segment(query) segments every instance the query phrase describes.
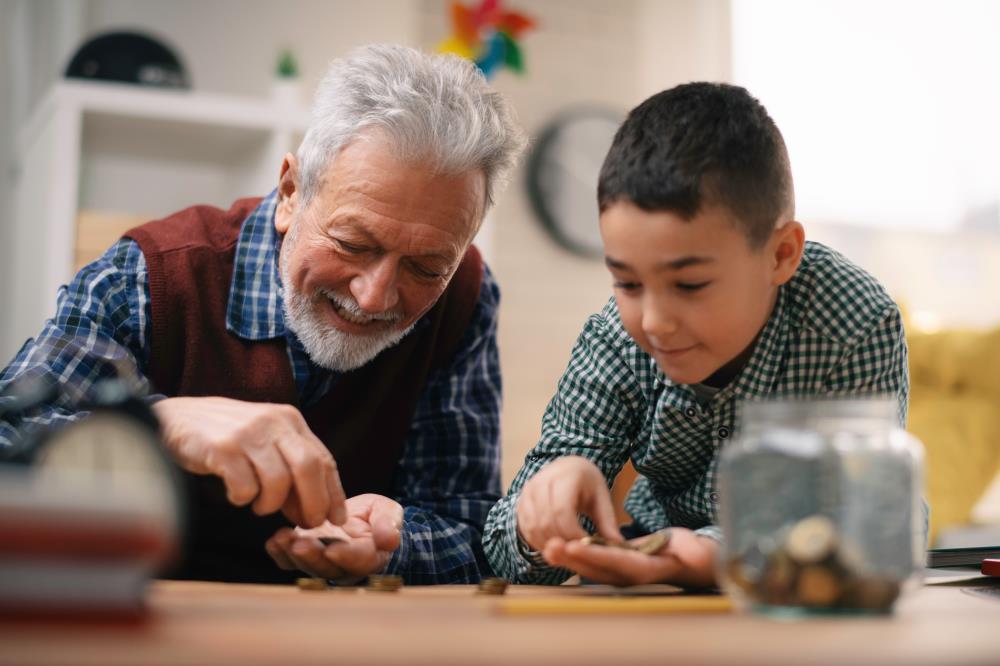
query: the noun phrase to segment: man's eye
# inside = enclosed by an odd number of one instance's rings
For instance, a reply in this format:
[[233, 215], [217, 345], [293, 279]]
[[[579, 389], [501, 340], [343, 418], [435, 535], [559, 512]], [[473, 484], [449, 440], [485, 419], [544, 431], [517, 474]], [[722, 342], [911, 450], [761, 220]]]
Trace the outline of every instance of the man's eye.
[[682, 291], [691, 292], [697, 291], [707, 286], [709, 283], [707, 280], [706, 282], [694, 283], [676, 283], [677, 288]]
[[410, 267], [411, 271], [419, 278], [427, 280], [434, 280], [443, 277], [444, 273], [432, 270], [419, 265], [420, 264], [411, 264]]
[[337, 242], [341, 249], [348, 253], [353, 254], [360, 254], [368, 250], [363, 246], [357, 245], [340, 240], [337, 241]]
[[612, 284], [615, 289], [619, 289], [623, 291], [630, 292], [638, 290], [642, 286], [636, 282], [620, 281], [616, 281]]

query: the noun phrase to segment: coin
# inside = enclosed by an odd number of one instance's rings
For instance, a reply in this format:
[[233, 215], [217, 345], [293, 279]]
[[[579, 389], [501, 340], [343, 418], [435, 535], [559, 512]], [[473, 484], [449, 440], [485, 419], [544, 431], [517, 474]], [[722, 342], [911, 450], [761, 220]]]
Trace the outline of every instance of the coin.
[[669, 544], [671, 536], [671, 532], [670, 528], [666, 528], [656, 531], [650, 535], [642, 542], [638, 544], [629, 544], [636, 550], [641, 553], [648, 555], [652, 555], [657, 553]]
[[403, 585], [403, 580], [401, 576], [395, 575], [371, 575], [368, 579], [367, 589], [371, 591], [388, 592], [394, 592], [399, 590]]
[[509, 582], [503, 578], [489, 577], [481, 580], [478, 586], [477, 592], [480, 594], [491, 595], [501, 595], [505, 594]]
[[812, 565], [804, 567], [799, 571], [796, 587], [797, 598], [798, 602], [806, 606], [823, 607], [833, 606], [840, 596], [842, 591], [841, 582], [835, 572], [828, 567]]
[[814, 515], [799, 521], [790, 531], [785, 542], [785, 549], [790, 558], [801, 564], [809, 564], [816, 563], [831, 555], [837, 546], [837, 529], [829, 518], [819, 515]]
[[328, 589], [328, 585], [326, 580], [322, 578], [310, 577], [301, 577], [296, 580], [297, 585], [300, 590], [311, 591], [322, 591]]

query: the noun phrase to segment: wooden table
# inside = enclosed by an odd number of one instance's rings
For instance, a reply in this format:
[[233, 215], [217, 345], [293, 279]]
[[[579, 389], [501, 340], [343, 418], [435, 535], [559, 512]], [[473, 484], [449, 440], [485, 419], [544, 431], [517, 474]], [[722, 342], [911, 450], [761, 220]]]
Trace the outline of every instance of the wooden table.
[[156, 581], [149, 592], [149, 620], [137, 626], [120, 626], [0, 622], [0, 664], [36, 664], [320, 664], [507, 664], [518, 666], [537, 664], [607, 665], [634, 664], [780, 664], [912, 665], [1000, 664], [1000, 595], [989, 598], [972, 594], [963, 588], [988, 586], [1000, 593], [1000, 578], [931, 583], [902, 598], [892, 616], [876, 618], [828, 618], [786, 622], [737, 613], [504, 614], [499, 605], [533, 597], [558, 597], [572, 607], [573, 588], [511, 587], [506, 597], [479, 597], [470, 586], [408, 588], [396, 593], [326, 591], [308, 592], [290, 587]]

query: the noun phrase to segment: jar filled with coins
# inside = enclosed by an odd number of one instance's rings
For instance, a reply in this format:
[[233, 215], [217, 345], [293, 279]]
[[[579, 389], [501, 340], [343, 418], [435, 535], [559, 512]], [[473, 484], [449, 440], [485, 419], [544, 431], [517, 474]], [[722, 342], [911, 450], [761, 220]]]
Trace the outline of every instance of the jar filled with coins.
[[774, 401], [743, 404], [741, 433], [722, 454], [719, 467], [720, 521], [724, 536], [719, 562], [721, 583], [740, 605], [762, 613], [781, 615], [845, 613], [888, 613], [903, 589], [919, 584], [925, 556], [924, 520], [922, 502], [923, 447], [920, 442], [897, 426], [895, 400], [860, 400]]

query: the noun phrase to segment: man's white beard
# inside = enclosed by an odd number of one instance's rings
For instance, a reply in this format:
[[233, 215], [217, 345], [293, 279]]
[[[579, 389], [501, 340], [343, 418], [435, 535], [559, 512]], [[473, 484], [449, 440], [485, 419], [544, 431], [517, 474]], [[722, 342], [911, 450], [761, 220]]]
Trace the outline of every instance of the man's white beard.
[[363, 366], [385, 349], [395, 345], [412, 330], [413, 325], [401, 330], [389, 325], [369, 335], [352, 334], [342, 331], [331, 324], [321, 310], [329, 306], [324, 301], [330, 299], [355, 316], [378, 319], [395, 323], [402, 317], [398, 312], [383, 313], [373, 317], [363, 312], [353, 298], [321, 289], [310, 297], [295, 291], [285, 261], [280, 261], [283, 286], [283, 308], [286, 326], [295, 333], [312, 361], [321, 367], [340, 372], [352, 370]]

